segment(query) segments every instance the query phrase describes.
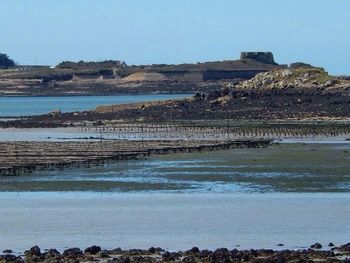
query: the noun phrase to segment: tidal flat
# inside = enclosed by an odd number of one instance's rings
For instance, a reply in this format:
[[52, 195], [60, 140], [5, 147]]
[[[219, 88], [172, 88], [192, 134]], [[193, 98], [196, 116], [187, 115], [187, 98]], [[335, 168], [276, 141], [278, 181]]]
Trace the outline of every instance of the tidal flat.
[[154, 155], [142, 160], [135, 160], [86, 168], [43, 171], [21, 176], [4, 176], [0, 178], [0, 235], [7, 238], [0, 239], [0, 249], [10, 249], [20, 253], [32, 246], [39, 245], [42, 249], [55, 248], [62, 251], [70, 247], [86, 247], [96, 244], [108, 249], [119, 247], [126, 249], [136, 248], [147, 249], [152, 246], [172, 251], [185, 250], [195, 246], [205, 249], [214, 249], [221, 247], [244, 249], [305, 249], [316, 242], [326, 245], [331, 242], [337, 246], [349, 242], [350, 196], [350, 143], [282, 143], [263, 148], [246, 148], [212, 152], [192, 153], [179, 153], [167, 155]]
[[194, 153], [181, 153], [165, 155], [152, 155], [140, 160], [131, 160], [87, 168], [71, 169], [36, 171], [31, 174], [19, 176], [1, 176], [0, 191], [20, 192], [25, 191], [59, 191], [118, 192], [142, 192], [201, 193], [238, 193], [305, 192], [350, 192], [350, 143], [311, 143], [273, 144], [266, 148], [251, 148], [233, 149], [222, 151]]

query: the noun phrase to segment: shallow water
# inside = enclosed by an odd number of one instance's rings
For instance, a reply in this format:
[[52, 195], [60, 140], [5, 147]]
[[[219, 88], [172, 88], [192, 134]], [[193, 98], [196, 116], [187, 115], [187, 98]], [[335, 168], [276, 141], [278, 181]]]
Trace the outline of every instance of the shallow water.
[[62, 112], [69, 112], [89, 110], [94, 109], [100, 105], [105, 105], [131, 103], [153, 101], [188, 97], [190, 94], [156, 94], [154, 95], [131, 95], [109, 96], [73, 96], [51, 97], [0, 97], [0, 117], [9, 116], [23, 116], [43, 114], [48, 113], [59, 108]]
[[[317, 241], [325, 246], [330, 242], [339, 245], [349, 242], [350, 198], [350, 144], [306, 144], [294, 143], [276, 145], [260, 149], [236, 149], [215, 152], [165, 155], [155, 155], [143, 160], [124, 162], [99, 167], [70, 170], [37, 172], [31, 175], [0, 178], [0, 250], [9, 249], [21, 252], [36, 244], [43, 248], [55, 248], [62, 250], [68, 247], [85, 247], [95, 244], [107, 249], [117, 248], [147, 248], [151, 246], [158, 246], [171, 250], [183, 250], [198, 246], [203, 249], [214, 249], [220, 247], [248, 249], [253, 248], [296, 249], [306, 248]], [[279, 242], [285, 246], [278, 247]]]
[[[96, 244], [108, 249], [119, 247], [126, 248], [147, 248], [151, 246], [160, 246], [169, 250], [188, 249], [194, 246], [211, 249], [221, 247], [234, 248], [238, 245], [242, 248], [272, 248], [279, 249], [307, 247], [317, 241], [326, 246], [330, 241], [337, 245], [349, 242], [350, 195], [329, 193], [325, 194], [170, 194], [107, 194], [85, 193], [3, 193], [0, 196], [0, 250], [10, 248], [16, 251], [23, 251], [34, 245], [38, 245], [42, 248], [54, 247], [62, 250], [66, 247], [80, 246], [82, 248]], [[277, 247], [277, 243], [283, 243], [285, 247]]]
[[103, 166], [57, 171], [59, 170], [37, 172], [24, 176], [0, 177], [0, 191], [80, 191], [103, 192], [148, 192], [187, 193], [249, 193], [288, 192], [350, 192], [350, 144], [281, 144], [259, 149], [235, 149], [224, 151], [201, 153], [161, 155], [155, 155], [142, 160], [123, 162]]

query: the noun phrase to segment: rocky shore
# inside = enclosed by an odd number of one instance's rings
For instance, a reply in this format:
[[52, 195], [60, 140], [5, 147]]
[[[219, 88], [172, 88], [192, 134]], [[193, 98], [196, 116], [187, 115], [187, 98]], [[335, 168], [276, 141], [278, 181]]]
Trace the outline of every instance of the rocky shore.
[[350, 81], [346, 79], [329, 75], [323, 68], [315, 68], [310, 66], [284, 69], [275, 69], [271, 71], [258, 74], [252, 79], [241, 82], [232, 81], [223, 85], [221, 89], [214, 88], [204, 93], [199, 92], [193, 97], [182, 100], [175, 100], [157, 103], [143, 103], [124, 105], [99, 107], [95, 110], [80, 112], [74, 112], [58, 114], [47, 114], [35, 116], [29, 116], [19, 120], [0, 121], [0, 127], [6, 128], [11, 127], [25, 128], [34, 127], [65, 127], [75, 125], [76, 123], [118, 120], [122, 122], [138, 121], [138, 120], [158, 122], [175, 121], [194, 121], [203, 120], [207, 121], [231, 119], [237, 121], [258, 120], [263, 121], [296, 119], [301, 120], [310, 118], [319, 119], [335, 118], [340, 119], [347, 119], [350, 115]]
[[[103, 262], [114, 263], [149, 262], [185, 262], [189, 263], [204, 262], [250, 262], [254, 263], [309, 262], [325, 262], [330, 263], [341, 262], [345, 263], [350, 262], [350, 243], [336, 247], [333, 243], [329, 243], [325, 249], [320, 243], [315, 243], [307, 249], [299, 250], [280, 250], [262, 249], [240, 250], [236, 248], [231, 250], [226, 248], [219, 248], [213, 251], [205, 249], [201, 250], [197, 247], [193, 247], [191, 250], [172, 252], [159, 248], [152, 247], [146, 250], [140, 249], [134, 249], [124, 250], [120, 248], [109, 250], [105, 250], [100, 247], [95, 245], [82, 250], [79, 248], [70, 248], [63, 251], [62, 253], [55, 249], [47, 249], [43, 251], [37, 246], [33, 247], [19, 255], [15, 255], [11, 249], [4, 250], [2, 255], [0, 255], [0, 262], [8, 263], [25, 262]], [[283, 244], [278, 245], [283, 249]]]

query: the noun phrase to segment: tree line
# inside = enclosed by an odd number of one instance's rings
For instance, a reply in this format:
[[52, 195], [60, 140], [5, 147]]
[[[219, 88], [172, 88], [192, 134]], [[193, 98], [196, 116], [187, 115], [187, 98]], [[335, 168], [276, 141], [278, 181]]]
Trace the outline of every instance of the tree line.
[[11, 59], [9, 58], [7, 54], [0, 53], [0, 68], [7, 68], [15, 66], [15, 62]]

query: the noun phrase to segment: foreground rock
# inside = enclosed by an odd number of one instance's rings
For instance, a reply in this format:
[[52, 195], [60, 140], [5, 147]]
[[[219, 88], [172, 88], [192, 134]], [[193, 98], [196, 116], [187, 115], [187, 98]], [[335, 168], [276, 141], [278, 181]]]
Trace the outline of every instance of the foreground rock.
[[8, 253], [0, 256], [0, 262], [71, 262], [106, 262], [110, 263], [153, 262], [185, 262], [189, 263], [204, 262], [250, 262], [258, 263], [279, 262], [306, 262], [310, 263], [315, 262], [350, 262], [349, 243], [330, 250], [309, 249], [305, 250], [288, 250], [276, 251], [267, 249], [249, 250], [243, 250], [220, 248], [213, 251], [209, 250], [201, 250], [196, 247], [186, 251], [171, 252], [158, 248], [151, 247], [147, 250], [136, 249], [124, 250], [118, 248], [111, 250], [103, 250], [98, 246], [93, 246], [86, 248], [84, 252], [78, 248], [72, 248], [64, 250], [62, 254], [54, 249], [46, 250], [42, 253], [40, 248], [36, 246], [25, 252], [24, 256], [18, 256]]

